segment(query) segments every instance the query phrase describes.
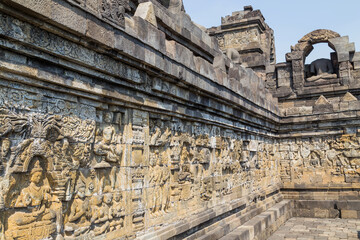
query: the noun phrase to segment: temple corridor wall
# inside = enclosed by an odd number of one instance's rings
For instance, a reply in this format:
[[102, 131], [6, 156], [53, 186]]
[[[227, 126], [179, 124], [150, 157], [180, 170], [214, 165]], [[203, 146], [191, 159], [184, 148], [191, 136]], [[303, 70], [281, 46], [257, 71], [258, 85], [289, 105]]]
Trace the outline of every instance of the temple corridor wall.
[[[12, 9], [12, 5], [1, 5], [0, 20], [0, 144], [1, 148], [0, 177], [0, 239], [117, 239], [134, 238], [157, 227], [175, 222], [219, 205], [228, 204], [237, 199], [243, 199], [246, 208], [279, 192], [281, 181], [279, 173], [279, 161], [275, 158], [276, 146], [277, 107], [273, 103], [274, 99], [269, 95], [266, 105], [264, 98], [251, 93], [257, 91], [265, 96], [266, 92], [255, 74], [237, 66], [231, 69], [244, 76], [243, 81], [251, 81], [260, 89], [240, 88], [240, 79], [231, 79], [232, 83], [215, 83], [212, 65], [175, 42], [166, 40], [166, 49], [161, 58], [167, 65], [148, 66], [153, 62], [148, 57], [161, 55], [156, 48], [147, 53], [146, 64], [125, 54], [117, 54], [100, 44], [94, 47], [94, 40], [85, 43], [72, 33], [53, 26], [42, 25], [32, 17]], [[184, 54], [184, 59], [194, 58], [199, 71], [195, 71], [194, 66], [185, 66], [177, 54]], [[136, 50], [149, 48], [131, 36], [126, 36]], [[132, 52], [132, 46], [120, 46]], [[144, 22], [147, 28], [151, 29], [149, 23]]]
[[281, 141], [277, 155], [280, 160], [281, 170], [280, 175], [284, 184], [284, 188], [332, 188], [340, 187], [357, 188], [359, 181], [359, 163], [360, 137], [355, 133], [331, 136], [310, 137], [282, 140]]
[[107, 109], [100, 109], [90, 103], [66, 94], [61, 94], [43, 90], [18, 83], [1, 80], [1, 98], [2, 105], [0, 117], [1, 125], [1, 186], [0, 205], [2, 213], [1, 224], [5, 239], [40, 239], [52, 236], [93, 238], [107, 234], [114, 236], [130, 236], [137, 232], [164, 222], [173, 221], [205, 207], [209, 208], [228, 201], [266, 190], [271, 187], [278, 188], [280, 183], [279, 170], [279, 163], [275, 156], [274, 140], [270, 138], [258, 137], [236, 132], [223, 127], [130, 108], [109, 105]]
[[[216, 40], [210, 37], [201, 26], [196, 25], [184, 11], [181, 1], [141, 1], [5, 0], [0, 2], [0, 240], [57, 239], [129, 239], [140, 238], [175, 223], [181, 223], [181, 230], [171, 232], [171, 237], [194, 231], [199, 225], [244, 212], [260, 213], [282, 200], [282, 189], [341, 187], [352, 189], [358, 186], [360, 145], [358, 135], [358, 122], [349, 121], [358, 117], [357, 111], [347, 109], [354, 115], [335, 116], [333, 125], [322, 127], [316, 124], [321, 120], [312, 118], [329, 114], [315, 111], [328, 108], [330, 103], [321, 98], [318, 106], [304, 109], [311, 112], [309, 118], [302, 119], [303, 108], [285, 114], [285, 103], [279, 102], [266, 87], [266, 83], [254, 71], [234, 62], [222, 53]], [[309, 133], [296, 126], [298, 122], [311, 125], [312, 130], [320, 135]], [[211, 215], [212, 219], [204, 219], [203, 213]], [[197, 221], [191, 221], [197, 213]]]

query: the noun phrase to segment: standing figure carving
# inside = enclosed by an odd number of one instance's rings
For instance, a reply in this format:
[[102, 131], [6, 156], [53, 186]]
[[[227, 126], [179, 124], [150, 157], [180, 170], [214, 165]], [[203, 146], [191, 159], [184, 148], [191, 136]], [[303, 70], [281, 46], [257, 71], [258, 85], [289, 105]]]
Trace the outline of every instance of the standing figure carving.
[[150, 196], [149, 202], [151, 214], [154, 216], [159, 216], [159, 212], [161, 208], [162, 192], [161, 186], [162, 182], [162, 170], [160, 164], [160, 159], [158, 151], [156, 151], [154, 156], [152, 165], [153, 165], [150, 175], [149, 184], [154, 188]]
[[10, 149], [11, 143], [9, 139], [6, 138], [1, 141], [1, 145], [0, 160], [0, 174], [2, 173], [5, 167], [5, 164], [7, 160], [6, 158], [9, 153]]

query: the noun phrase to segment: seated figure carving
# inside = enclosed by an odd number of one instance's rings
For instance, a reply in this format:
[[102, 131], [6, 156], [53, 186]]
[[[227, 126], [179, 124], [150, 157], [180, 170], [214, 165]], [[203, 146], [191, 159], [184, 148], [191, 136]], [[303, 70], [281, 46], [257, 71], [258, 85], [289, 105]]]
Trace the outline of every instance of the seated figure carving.
[[75, 237], [81, 236], [80, 235], [88, 232], [90, 228], [89, 215], [90, 208], [89, 205], [89, 200], [85, 198], [87, 197], [85, 195], [86, 187], [84, 183], [80, 181], [77, 186], [76, 195], [71, 207], [70, 213], [68, 217], [68, 221], [65, 225], [65, 229], [64, 229], [66, 234], [71, 235], [71, 234]]
[[7, 239], [41, 239], [49, 237], [57, 231], [55, 222], [56, 216], [56, 212], [52, 206], [55, 199], [51, 196], [49, 187], [42, 184], [42, 170], [38, 160], [30, 174], [31, 177], [29, 186], [23, 189], [16, 201], [15, 208], [21, 208], [24, 210], [15, 212], [8, 220], [8, 224]]
[[307, 77], [307, 81], [316, 81], [320, 79], [328, 79], [337, 78], [337, 74], [334, 73], [334, 69], [331, 60], [322, 58], [323, 59], [318, 59], [312, 62], [310, 68], [310, 72], [315, 75], [308, 78]]
[[103, 131], [101, 140], [95, 144], [94, 149], [95, 154], [102, 157], [102, 162], [98, 164], [106, 166], [106, 162], [110, 162], [115, 163], [121, 160], [122, 149], [122, 145], [114, 140], [114, 138], [116, 138], [115, 128], [111, 126], [107, 126]]
[[125, 210], [125, 206], [124, 206], [122, 193], [119, 191], [118, 191], [114, 193], [113, 204], [110, 211], [113, 218], [113, 219], [110, 225], [112, 231], [113, 230], [117, 230], [121, 229], [124, 225]]
[[95, 236], [101, 235], [102, 234], [109, 230], [110, 226], [109, 219], [109, 217], [111, 217], [110, 213], [110, 209], [108, 205], [112, 200], [112, 194], [110, 198], [110, 194], [105, 194], [107, 195], [93, 195], [90, 201], [91, 207], [91, 222], [93, 226], [93, 232]]

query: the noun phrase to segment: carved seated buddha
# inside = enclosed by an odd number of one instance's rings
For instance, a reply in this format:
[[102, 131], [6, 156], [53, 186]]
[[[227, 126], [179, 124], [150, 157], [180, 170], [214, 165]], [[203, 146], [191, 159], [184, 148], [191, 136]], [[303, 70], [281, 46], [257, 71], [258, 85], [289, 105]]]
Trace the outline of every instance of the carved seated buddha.
[[330, 79], [337, 78], [337, 74], [334, 73], [334, 69], [331, 60], [322, 58], [323, 59], [318, 59], [312, 62], [310, 66], [310, 72], [315, 75], [308, 78], [307, 77], [307, 81], [314, 82], [312, 81], [316, 81], [320, 79]]
[[7, 239], [43, 239], [50, 236], [56, 232], [56, 222], [55, 224], [56, 214], [55, 210], [51, 209], [52, 201], [54, 200], [50, 194], [50, 187], [42, 185], [42, 169], [37, 161], [31, 172], [30, 185], [23, 189], [16, 201], [15, 208], [22, 208], [22, 211], [17, 211], [8, 218], [8, 230], [6, 234]]

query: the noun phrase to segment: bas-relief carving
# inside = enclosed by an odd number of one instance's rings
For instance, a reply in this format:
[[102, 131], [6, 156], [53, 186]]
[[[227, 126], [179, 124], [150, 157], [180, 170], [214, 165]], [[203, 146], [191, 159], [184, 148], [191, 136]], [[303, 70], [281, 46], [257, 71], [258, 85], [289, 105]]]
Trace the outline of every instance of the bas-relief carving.
[[101, 0], [101, 9], [100, 7], [101, 16], [104, 18], [114, 22], [120, 26], [124, 27], [125, 25], [125, 11], [127, 10], [131, 11], [130, 10], [129, 0]]
[[259, 42], [260, 40], [260, 34], [258, 29], [248, 29], [250, 30], [245, 30], [237, 31], [229, 33], [225, 33], [221, 35], [217, 35], [217, 37], [219, 44], [220, 48], [225, 49], [231, 48], [240, 49], [246, 45], [253, 42]]
[[123, 146], [121, 143], [122, 138], [121, 134], [116, 134], [116, 129], [112, 126], [107, 126], [102, 130], [102, 134], [96, 138], [100, 139], [95, 143], [94, 147], [94, 151], [95, 155], [97, 155], [99, 160], [95, 166], [93, 167], [96, 168], [111, 167], [110, 163], [117, 163], [121, 161], [122, 154], [123, 150]]
[[[77, 133], [66, 131], [69, 125], [62, 124], [60, 115], [28, 114], [18, 114], [3, 108], [0, 117], [1, 127], [0, 134], [2, 138], [2, 166], [3, 172], [1, 182], [3, 207], [12, 209], [6, 212], [5, 235], [7, 239], [42, 239], [52, 236], [61, 236], [62, 218], [62, 205], [60, 201], [68, 198], [74, 184], [74, 172], [81, 165], [79, 161], [74, 161], [70, 156], [71, 148], [76, 148], [77, 142], [72, 142]], [[89, 124], [82, 133], [91, 137], [94, 127]], [[76, 119], [79, 125], [92, 123]]]
[[[0, 13], [0, 24], [2, 27], [0, 33], [10, 38], [14, 38], [20, 41], [46, 51], [55, 53], [67, 58], [71, 58], [73, 61], [78, 62], [109, 73], [115, 76], [126, 79], [137, 84], [145, 82], [145, 73], [131, 66], [122, 63], [107, 55], [98, 53], [83, 46], [75, 43], [39, 28], [4, 14]], [[6, 43], [0, 40], [0, 45], [6, 45]], [[19, 93], [19, 97], [24, 96]], [[15, 47], [12, 44], [11, 47]]]
[[77, 0], [73, 0], [77, 3], [84, 9], [93, 13], [98, 14], [99, 18], [103, 18], [109, 20], [119, 26], [123, 28], [125, 27], [125, 12], [131, 10], [129, 3], [129, 0]]
[[[103, 117], [99, 117], [100, 110], [53, 94], [41, 94], [35, 91], [25, 91], [26, 87], [12, 86], [12, 88], [0, 88], [0, 210], [1, 214], [0, 237], [5, 236], [10, 239], [80, 239], [90, 239], [116, 231], [118, 236], [134, 235], [136, 231], [162, 223], [165, 218], [175, 220], [188, 212], [181, 212], [181, 206], [191, 206], [195, 209], [200, 207], [209, 206], [224, 196], [243, 191], [242, 195], [279, 184], [279, 173], [284, 181], [302, 182], [315, 169], [330, 171], [333, 176], [345, 176], [347, 182], [358, 181], [360, 149], [358, 137], [349, 135], [338, 138], [316, 139], [285, 144], [277, 150], [272, 141], [242, 139], [241, 134], [206, 124], [176, 119], [164, 115], [149, 119], [149, 113], [137, 110], [123, 109], [121, 113], [106, 112]], [[144, 77], [138, 70], [124, 65], [104, 55], [100, 55], [49, 33], [6, 16], [2, 16], [2, 34], [37, 46], [48, 51], [69, 57], [98, 69], [141, 83]], [[102, 0], [101, 13], [103, 17], [121, 25], [129, 1], [112, 1]], [[220, 45], [232, 44], [237, 46], [253, 41], [258, 41], [259, 33], [254, 30], [246, 33], [238, 33], [224, 37]], [[170, 93], [176, 96], [182, 92], [174, 86], [160, 85], [160, 91], [171, 89]], [[293, 68], [298, 72], [304, 68], [300, 59], [293, 61]], [[114, 116], [125, 112], [127, 121], [116, 121]], [[189, 98], [185, 93], [181, 98]], [[316, 181], [316, 177], [309, 180]]]
[[358, 183], [360, 178], [360, 163], [358, 159], [360, 155], [360, 146], [359, 144], [360, 138], [355, 135], [344, 135], [340, 137], [330, 137], [303, 139], [296, 140], [296, 142], [279, 144], [282, 145], [281, 155], [281, 176], [283, 180], [288, 183], [323, 184], [332, 184], [353, 183]]
[[[256, 149], [251, 155], [253, 159], [247, 159], [243, 152], [243, 142], [237, 138], [221, 137], [225, 134], [220, 132], [220, 129], [215, 130], [203, 125], [195, 123], [188, 124], [183, 122], [179, 124], [172, 125], [171, 121], [163, 121], [158, 119], [150, 123], [151, 128], [150, 135], [150, 158], [151, 166], [149, 182], [150, 192], [148, 196], [150, 214], [150, 218], [155, 219], [165, 215], [161, 210], [165, 203], [169, 200], [164, 198], [164, 194], [169, 190], [170, 202], [169, 211], [171, 213], [177, 209], [178, 204], [183, 204], [187, 202], [195, 204], [203, 204], [221, 197], [225, 195], [231, 194], [236, 187], [246, 187], [249, 189], [255, 185], [250, 176], [251, 169], [256, 167], [260, 168], [259, 164], [254, 162]], [[167, 184], [161, 180], [163, 177], [164, 167], [170, 174]], [[160, 190], [160, 185], [167, 186], [168, 182], [170, 187], [165, 192]], [[261, 163], [267, 162], [268, 155], [263, 154]], [[258, 178], [258, 180], [267, 174], [263, 173]], [[169, 129], [179, 129], [179, 131], [174, 131]], [[267, 175], [275, 176], [276, 173]], [[193, 127], [187, 128], [190, 124]], [[259, 188], [261, 184], [256, 184]], [[249, 183], [244, 184], [245, 180]]]
[[[37, 103], [30, 109], [27, 104], [17, 104], [12, 98], [15, 94], [6, 94], [11, 90], [6, 90], [1, 96], [3, 105], [0, 116], [0, 164], [0, 174], [1, 184], [0, 207], [5, 216], [1, 223], [2, 234], [8, 239], [35, 239], [54, 238], [63, 239], [92, 238], [114, 232], [120, 236], [127, 236], [148, 226], [160, 223], [169, 217], [173, 219], [189, 213], [179, 213], [180, 206], [189, 206], [195, 209], [208, 204], [234, 192], [237, 188], [252, 189], [260, 189], [262, 178], [277, 175], [260, 171], [268, 156], [256, 154], [257, 148], [248, 150], [245, 143], [232, 131], [227, 132], [218, 127], [176, 119], [149, 119], [148, 113], [136, 110], [124, 109], [120, 112], [102, 111], [91, 109], [85, 115], [76, 102], [58, 101], [54, 98], [48, 99], [34, 93], [31, 98]], [[27, 100], [29, 94], [25, 91], [22, 97]], [[256, 171], [257, 178], [253, 178], [252, 170]]]
[[[47, 179], [43, 180], [43, 170], [40, 166], [40, 161], [37, 159], [30, 173], [30, 184], [22, 189], [19, 196], [16, 199], [15, 204], [11, 203], [10, 206], [15, 208], [15, 213], [8, 218], [7, 225], [8, 230], [6, 233], [6, 238], [13, 239], [44, 239], [53, 234], [58, 235], [60, 234], [61, 226], [59, 222], [61, 219], [61, 204], [56, 196], [52, 196], [49, 184]], [[17, 209], [25, 209], [21, 210], [17, 211]]]

